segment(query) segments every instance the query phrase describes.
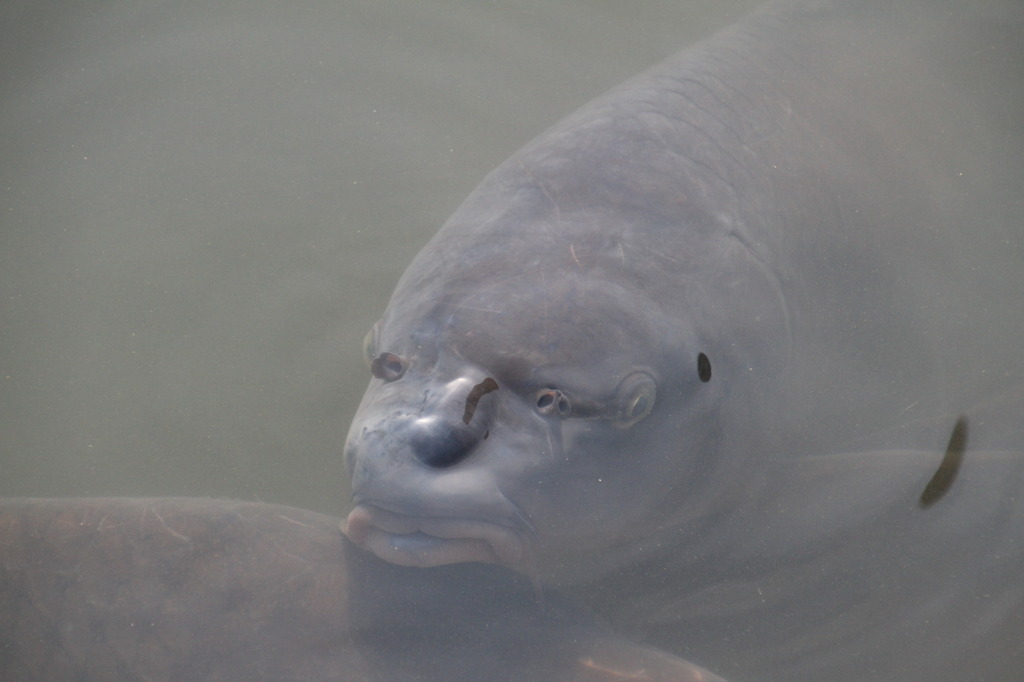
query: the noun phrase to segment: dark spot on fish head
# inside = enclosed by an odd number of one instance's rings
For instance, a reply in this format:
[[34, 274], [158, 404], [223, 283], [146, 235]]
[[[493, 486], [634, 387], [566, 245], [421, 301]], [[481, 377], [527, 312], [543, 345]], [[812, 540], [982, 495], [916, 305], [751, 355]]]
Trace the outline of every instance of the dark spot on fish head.
[[488, 393], [498, 390], [498, 384], [493, 378], [487, 377], [481, 382], [475, 385], [470, 391], [467, 397], [463, 417], [463, 423], [468, 425], [472, 419], [480, 398]]
[[711, 364], [709, 358], [705, 353], [702, 352], [698, 354], [697, 361], [697, 366], [698, 376], [701, 381], [705, 383], [709, 382], [711, 377]]

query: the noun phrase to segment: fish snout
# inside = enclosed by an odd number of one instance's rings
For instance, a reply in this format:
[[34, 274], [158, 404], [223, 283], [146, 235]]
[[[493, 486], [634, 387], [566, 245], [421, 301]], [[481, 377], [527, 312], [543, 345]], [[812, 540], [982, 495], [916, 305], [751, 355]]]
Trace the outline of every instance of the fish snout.
[[412, 420], [399, 427], [395, 434], [396, 440], [407, 443], [409, 449], [416, 460], [430, 467], [440, 469], [451, 467], [466, 459], [477, 447], [486, 432], [454, 420], [438, 416], [427, 416]]
[[487, 437], [496, 413], [494, 397], [484, 397], [498, 389], [497, 381], [489, 377], [462, 376], [445, 383], [421, 388], [412, 395], [398, 397], [398, 403], [375, 405], [376, 419], [369, 415], [371, 420], [376, 422], [372, 430], [388, 433], [386, 438], [388, 453], [375, 453], [391, 460], [412, 459], [433, 469], [445, 469], [455, 466], [469, 457]]
[[340, 528], [353, 543], [386, 561], [400, 565], [425, 567], [467, 562], [495, 563], [522, 570], [532, 529], [525, 515], [497, 489], [480, 444], [488, 438], [498, 416], [497, 396], [487, 395], [499, 389], [494, 379], [468, 373], [448, 382], [409, 382], [398, 391], [395, 387], [370, 395], [354, 421], [345, 450], [346, 463], [349, 470], [354, 506]]
[[497, 390], [498, 384], [490, 376], [475, 384], [471, 379], [463, 377], [446, 384], [438, 394], [440, 399], [436, 406], [437, 414], [426, 414], [405, 423], [406, 434], [399, 432], [395, 436], [406, 441], [412, 453], [418, 461], [432, 468], [448, 468], [466, 459], [489, 434], [489, 427], [494, 415], [493, 400], [480, 400], [487, 394]]

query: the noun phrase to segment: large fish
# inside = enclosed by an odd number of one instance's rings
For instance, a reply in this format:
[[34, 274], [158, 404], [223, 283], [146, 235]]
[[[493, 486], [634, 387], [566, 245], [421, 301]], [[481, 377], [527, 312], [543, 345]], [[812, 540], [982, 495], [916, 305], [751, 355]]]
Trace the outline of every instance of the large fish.
[[338, 529], [338, 519], [299, 509], [262, 503], [186, 498], [89, 498], [83, 499], [0, 499], [0, 679], [10, 682], [79, 680], [101, 682], [139, 680], [400, 682], [444, 680], [496, 680], [550, 682], [603, 682], [642, 671], [647, 682], [715, 682], [718, 678], [679, 658], [627, 640], [573, 606], [549, 595], [540, 603], [529, 582], [509, 572], [465, 564], [434, 572], [391, 566], [347, 544]]
[[341, 540], [333, 518], [269, 505], [193, 500], [11, 500], [0, 506], [0, 671], [4, 679], [697, 680], [780, 680], [1018, 679], [1024, 669], [1024, 366], [1024, 209], [1019, 195], [1024, 163], [1019, 96], [1024, 20], [1014, 3], [863, 1], [774, 5], [603, 96], [543, 134], [487, 177], [411, 265], [365, 344], [372, 380], [344, 447], [355, 498]]
[[407, 269], [365, 345], [373, 376], [344, 448], [355, 502], [344, 529], [351, 541], [390, 562], [417, 567], [481, 561], [514, 568], [546, 588], [559, 588], [630, 633], [736, 680], [1007, 679], [1024, 674], [1024, 383], [1024, 232], [1021, 207], [1021, 11], [966, 3], [848, 2], [773, 6], [609, 92], [548, 130], [487, 176]]

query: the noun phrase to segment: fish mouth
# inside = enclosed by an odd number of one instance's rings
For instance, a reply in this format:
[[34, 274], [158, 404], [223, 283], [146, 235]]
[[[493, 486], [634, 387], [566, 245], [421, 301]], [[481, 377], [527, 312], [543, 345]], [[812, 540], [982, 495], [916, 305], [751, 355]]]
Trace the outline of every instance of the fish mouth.
[[430, 517], [406, 515], [364, 503], [356, 506], [341, 525], [342, 532], [356, 545], [371, 552], [384, 561], [405, 566], [430, 567], [459, 563], [473, 562], [497, 564], [514, 568], [523, 566], [525, 555], [524, 543], [520, 535], [514, 528], [496, 523], [480, 520], [450, 517]]

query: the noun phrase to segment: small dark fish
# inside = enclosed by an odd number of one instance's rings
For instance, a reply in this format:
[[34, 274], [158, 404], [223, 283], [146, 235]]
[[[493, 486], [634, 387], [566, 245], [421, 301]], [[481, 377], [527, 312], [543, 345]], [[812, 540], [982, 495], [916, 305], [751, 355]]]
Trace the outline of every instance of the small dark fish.
[[963, 460], [968, 434], [968, 421], [966, 416], [960, 416], [953, 429], [943, 458], [937, 470], [924, 489], [919, 499], [919, 506], [924, 509], [931, 507], [947, 493], [954, 483]]

